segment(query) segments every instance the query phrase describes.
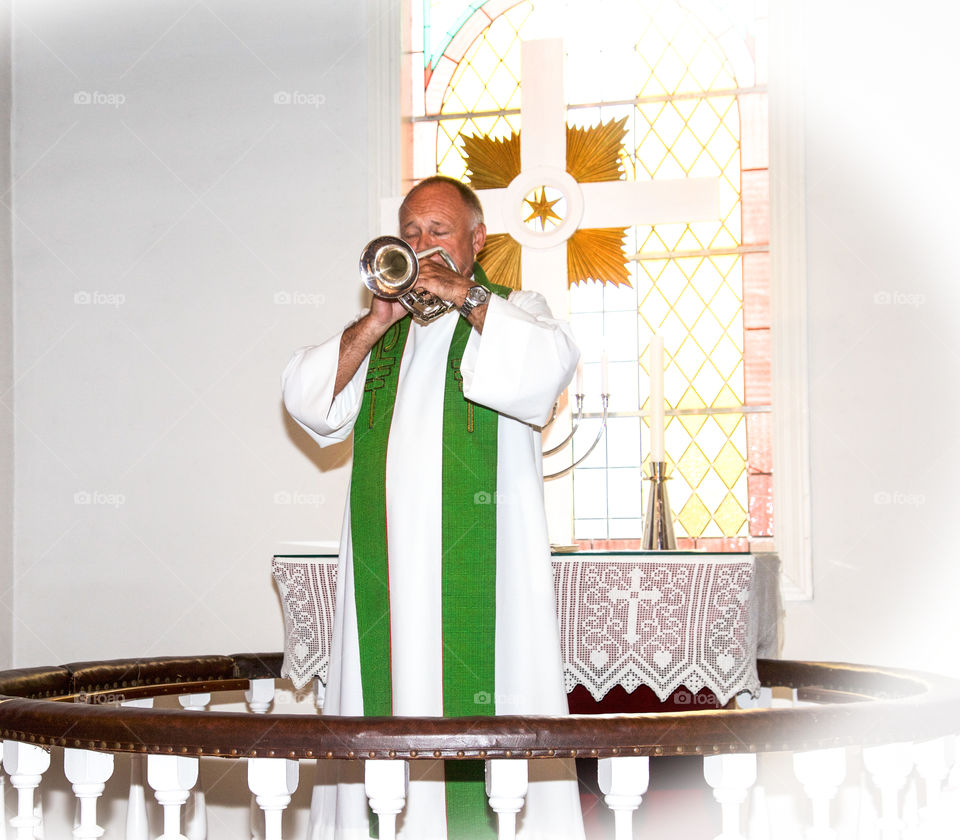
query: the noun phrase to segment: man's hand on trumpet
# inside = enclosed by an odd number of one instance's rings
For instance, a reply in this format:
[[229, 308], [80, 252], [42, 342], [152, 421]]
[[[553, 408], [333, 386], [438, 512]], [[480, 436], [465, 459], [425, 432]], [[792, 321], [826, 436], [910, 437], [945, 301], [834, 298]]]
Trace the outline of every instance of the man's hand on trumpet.
[[393, 324], [409, 313], [398, 299], [386, 299], [373, 295], [370, 310], [367, 316], [380, 330], [374, 342]]
[[[452, 270], [442, 261], [435, 261], [434, 256], [420, 262], [417, 288], [426, 290], [440, 299], [454, 304], [455, 308], [459, 310], [467, 299], [467, 293], [476, 283], [472, 278]], [[482, 333], [487, 307], [486, 302], [474, 307], [466, 317], [477, 331]], [[472, 270], [472, 264], [468, 270]]]
[[460, 273], [453, 271], [437, 254], [420, 261], [416, 288], [428, 291], [443, 300], [453, 303], [458, 307], [463, 303], [467, 291], [473, 284], [471, 280]]

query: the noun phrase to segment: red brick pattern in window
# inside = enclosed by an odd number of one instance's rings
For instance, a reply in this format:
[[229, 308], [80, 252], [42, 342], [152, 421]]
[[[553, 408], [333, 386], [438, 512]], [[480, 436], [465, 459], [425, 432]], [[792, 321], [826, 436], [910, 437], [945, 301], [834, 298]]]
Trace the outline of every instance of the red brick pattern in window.
[[748, 406], [771, 405], [771, 341], [769, 329], [744, 330], [744, 363], [745, 401]]
[[741, 172], [742, 239], [743, 245], [769, 245], [769, 178], [767, 169], [761, 170], [746, 170]]

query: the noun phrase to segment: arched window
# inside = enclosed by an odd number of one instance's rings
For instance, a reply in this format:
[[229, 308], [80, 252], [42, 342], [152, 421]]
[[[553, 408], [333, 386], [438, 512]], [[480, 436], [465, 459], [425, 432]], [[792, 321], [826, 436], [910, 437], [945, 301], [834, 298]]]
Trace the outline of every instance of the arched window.
[[[679, 545], [722, 551], [772, 545], [773, 521], [766, 23], [752, 2], [680, 2], [676, 0], [621, 0], [594, 4], [555, 4], [551, 13], [565, 42], [567, 125], [585, 127], [627, 118], [622, 160], [625, 179], [650, 180], [708, 176], [719, 178], [721, 206], [718, 220], [634, 226], [626, 234], [630, 286], [586, 281], [570, 287], [570, 318], [585, 356], [587, 382], [598, 392], [600, 350], [604, 346], [610, 360], [611, 415], [604, 443], [574, 474], [574, 535], [585, 548], [637, 548], [642, 531], [642, 463], [648, 456], [649, 341], [653, 333], [664, 335], [666, 355], [666, 454], [673, 480], [669, 485]], [[464, 136], [504, 137], [520, 129], [520, 40], [535, 36], [543, 3], [490, 2], [428, 2], [413, 6], [412, 175], [414, 181], [436, 172], [463, 178], [468, 170], [461, 151]], [[582, 440], [589, 441], [598, 407], [587, 402], [588, 417]]]

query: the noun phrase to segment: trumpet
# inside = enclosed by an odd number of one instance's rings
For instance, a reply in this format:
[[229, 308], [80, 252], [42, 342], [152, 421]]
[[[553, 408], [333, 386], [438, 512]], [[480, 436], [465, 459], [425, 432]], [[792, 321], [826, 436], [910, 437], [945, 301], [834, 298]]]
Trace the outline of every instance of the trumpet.
[[437, 253], [451, 269], [459, 273], [459, 269], [449, 254], [442, 247], [433, 247], [417, 253], [404, 239], [393, 236], [381, 236], [368, 243], [362, 251], [359, 265], [361, 281], [376, 296], [390, 300], [398, 300], [411, 314], [418, 323], [427, 324], [454, 308], [454, 304], [439, 298], [427, 291], [415, 289], [419, 274], [419, 261]]

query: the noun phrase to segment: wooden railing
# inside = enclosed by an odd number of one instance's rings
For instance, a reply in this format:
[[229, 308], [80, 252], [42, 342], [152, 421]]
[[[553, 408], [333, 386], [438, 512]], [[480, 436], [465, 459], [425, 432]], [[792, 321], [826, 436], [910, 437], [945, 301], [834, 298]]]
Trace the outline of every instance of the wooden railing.
[[[82, 663], [0, 672], [0, 736], [3, 740], [3, 766], [18, 796], [11, 822], [17, 840], [34, 840], [41, 825], [35, 794], [55, 752], [62, 753], [64, 772], [79, 803], [74, 837], [99, 837], [95, 805], [113, 771], [114, 755], [127, 753], [146, 758], [146, 779], [164, 810], [163, 838], [182, 838], [182, 810], [196, 784], [199, 758], [247, 759], [248, 785], [263, 814], [265, 840], [281, 838], [281, 817], [299, 783], [299, 760], [353, 759], [363, 761], [370, 807], [380, 815], [381, 838], [389, 840], [404, 803], [408, 761], [485, 759], [490, 806], [498, 816], [501, 838], [512, 838], [525, 793], [527, 760], [562, 757], [596, 759], [604, 802], [614, 811], [616, 840], [631, 839], [633, 815], [647, 790], [650, 757], [702, 755], [704, 774], [722, 811], [723, 838], [742, 837], [745, 824], [756, 834], [772, 821], [756, 783], [758, 754], [792, 752], [795, 774], [810, 800], [807, 836], [836, 837], [830, 805], [843, 780], [853, 750], [877, 790], [876, 836], [889, 840], [909, 834], [932, 837], [958, 813], [948, 775], [953, 761], [954, 732], [960, 731], [960, 684], [946, 678], [906, 671], [837, 664], [762, 659], [757, 665], [764, 688], [760, 699], [740, 701], [746, 708], [647, 714], [552, 717], [412, 718], [355, 718], [300, 714], [268, 714], [281, 661], [280, 654], [242, 655]], [[143, 760], [134, 760], [125, 836], [139, 840], [147, 838]], [[206, 710], [213, 692], [244, 690], [252, 713]], [[206, 837], [201, 797], [194, 793], [190, 838]], [[151, 708], [152, 697], [179, 695], [183, 710]], [[773, 837], [788, 837], [788, 826], [772, 826]], [[743, 803], [750, 798], [753, 811], [745, 820]], [[6, 837], [6, 825], [0, 820], [0, 838]]]

